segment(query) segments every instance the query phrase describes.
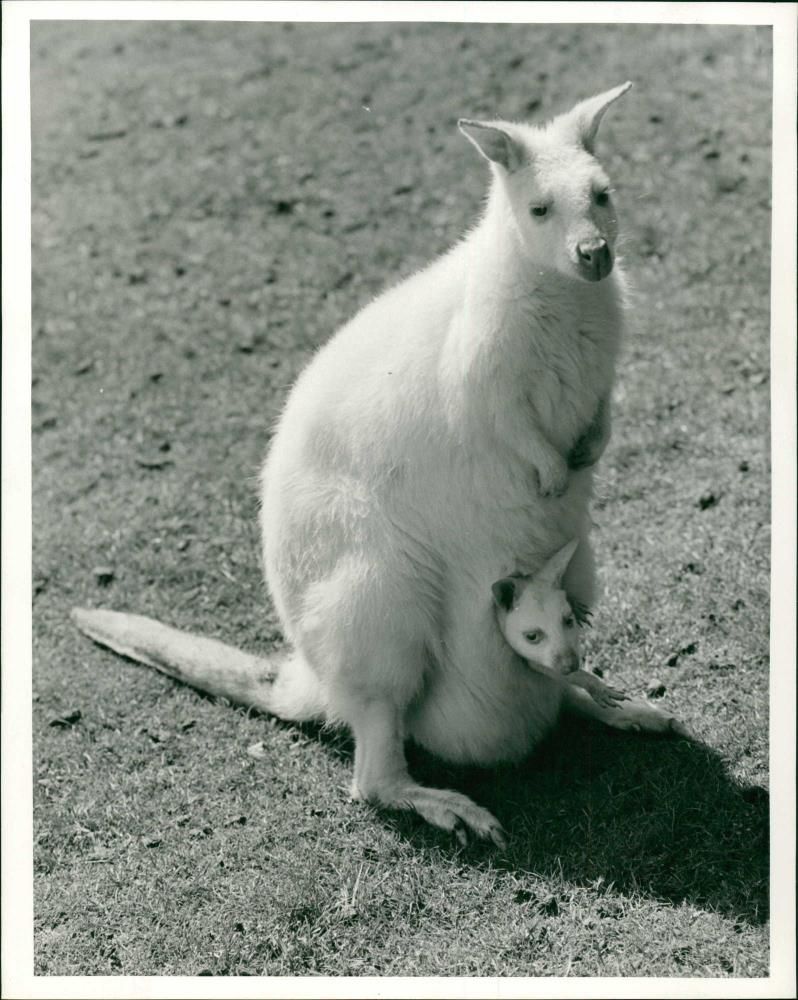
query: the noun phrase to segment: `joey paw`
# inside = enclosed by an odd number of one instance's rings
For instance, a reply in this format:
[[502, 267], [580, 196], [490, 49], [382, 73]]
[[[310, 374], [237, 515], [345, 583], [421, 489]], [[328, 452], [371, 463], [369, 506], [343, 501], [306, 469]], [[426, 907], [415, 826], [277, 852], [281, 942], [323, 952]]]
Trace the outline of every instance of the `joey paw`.
[[569, 603], [577, 623], [581, 626], [591, 626], [592, 612], [588, 606], [577, 600], [569, 598]]
[[601, 690], [590, 691], [593, 697], [600, 705], [610, 708], [616, 707], [619, 702], [628, 700], [629, 696], [617, 689], [604, 685]]

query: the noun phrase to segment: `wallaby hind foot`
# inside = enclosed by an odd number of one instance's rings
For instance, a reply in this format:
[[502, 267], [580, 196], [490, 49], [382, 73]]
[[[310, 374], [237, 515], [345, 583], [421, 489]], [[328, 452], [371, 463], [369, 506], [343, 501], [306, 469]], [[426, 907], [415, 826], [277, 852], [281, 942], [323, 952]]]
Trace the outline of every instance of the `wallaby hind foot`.
[[[467, 845], [469, 831], [482, 840], [489, 840], [498, 848], [507, 848], [507, 837], [502, 826], [489, 811], [479, 806], [465, 795], [451, 790], [425, 787], [409, 779], [405, 782], [385, 789], [379, 794], [370, 796], [369, 800], [387, 808], [414, 811], [429, 824], [443, 830], [454, 833], [461, 846]], [[366, 798], [353, 785], [352, 799]]]
[[355, 761], [351, 793], [353, 799], [362, 799], [390, 809], [412, 810], [433, 826], [454, 833], [461, 845], [466, 845], [469, 832], [481, 840], [489, 840], [501, 848], [506, 847], [506, 836], [502, 826], [489, 811], [479, 806], [464, 794], [450, 790], [422, 786], [410, 777], [406, 762], [401, 712], [387, 700], [370, 699], [361, 702], [356, 697], [351, 700], [349, 722], [355, 738]]
[[[565, 693], [564, 707], [572, 713], [598, 721], [619, 730], [677, 737], [694, 741], [694, 736], [688, 728], [674, 716], [642, 699], [628, 698], [611, 705], [585, 690], [569, 685]], [[602, 682], [595, 678], [599, 686]]]

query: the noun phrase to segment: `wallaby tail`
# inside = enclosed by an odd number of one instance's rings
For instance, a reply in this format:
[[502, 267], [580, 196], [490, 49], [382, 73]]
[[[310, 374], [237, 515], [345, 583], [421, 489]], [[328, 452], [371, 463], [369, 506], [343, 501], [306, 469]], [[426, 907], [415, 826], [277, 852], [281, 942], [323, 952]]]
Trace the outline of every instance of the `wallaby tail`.
[[286, 658], [284, 653], [268, 660], [249, 654], [216, 640], [181, 631], [144, 616], [97, 609], [74, 608], [71, 616], [78, 629], [96, 642], [138, 662], [145, 664], [204, 692], [264, 711], [275, 712], [275, 682], [281, 660]]

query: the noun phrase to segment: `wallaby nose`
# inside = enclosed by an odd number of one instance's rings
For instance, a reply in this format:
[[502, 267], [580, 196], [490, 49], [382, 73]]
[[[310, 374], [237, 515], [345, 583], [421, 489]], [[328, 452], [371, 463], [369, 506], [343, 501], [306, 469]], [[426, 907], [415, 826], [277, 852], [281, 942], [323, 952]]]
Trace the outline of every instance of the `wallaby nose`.
[[582, 241], [577, 244], [577, 253], [579, 270], [583, 277], [590, 281], [599, 281], [608, 275], [612, 269], [612, 256], [606, 240], [601, 238]]

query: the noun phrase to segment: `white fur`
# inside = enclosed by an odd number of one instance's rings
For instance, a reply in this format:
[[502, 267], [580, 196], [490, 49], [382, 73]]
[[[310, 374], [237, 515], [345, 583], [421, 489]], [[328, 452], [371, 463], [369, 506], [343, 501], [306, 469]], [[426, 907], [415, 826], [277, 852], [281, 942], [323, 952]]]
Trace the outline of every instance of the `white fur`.
[[[287, 718], [320, 717], [349, 724], [355, 738], [354, 794], [392, 807], [413, 809], [432, 823], [465, 836], [464, 828], [502, 844], [502, 828], [491, 815], [458, 793], [421, 787], [407, 773], [403, 745], [408, 736], [447, 760], [487, 764], [524, 757], [555, 723], [562, 704], [621, 728], [673, 729], [672, 720], [652, 707], [602, 709], [584, 692], [533, 671], [506, 644], [491, 609], [490, 584], [504, 575], [538, 572], [550, 552], [575, 537], [581, 540], [563, 581], [570, 600], [588, 607], [594, 599], [593, 561], [588, 539], [592, 470], [609, 437], [609, 402], [623, 318], [623, 282], [617, 264], [611, 274], [585, 266], [584, 250], [601, 246], [605, 265], [613, 254], [617, 226], [613, 205], [598, 203], [609, 181], [592, 153], [597, 125], [606, 108], [629, 87], [625, 85], [583, 103], [542, 130], [508, 123], [460, 123], [463, 131], [491, 161], [492, 181], [483, 218], [463, 241], [424, 270], [374, 300], [332, 338], [298, 379], [281, 417], [263, 473], [261, 514], [267, 582], [293, 653], [277, 664], [230, 656], [233, 694]], [[136, 616], [77, 612], [78, 626], [98, 640], [197, 685], [220, 689], [215, 647]], [[191, 663], [196, 650], [204, 664], [193, 678]], [[545, 219], [530, 214], [530, 207], [547, 205]]]
[[[557, 720], [561, 687], [526, 668], [502, 640], [487, 596], [492, 581], [513, 571], [536, 572], [553, 548], [576, 536], [583, 540], [565, 582], [570, 595], [588, 606], [594, 597], [593, 565], [587, 540], [591, 471], [567, 469], [568, 453], [587, 436], [595, 445], [594, 462], [608, 437], [608, 404], [622, 324], [622, 285], [618, 267], [602, 282], [581, 281], [574, 259], [575, 241], [599, 234], [612, 246], [617, 228], [613, 208], [597, 208], [592, 195], [608, 183], [600, 166], [576, 139], [567, 115], [544, 130], [502, 124], [528, 164], [509, 172], [495, 163], [487, 207], [479, 225], [450, 252], [367, 306], [322, 349], [298, 381], [282, 415], [263, 474], [262, 523], [267, 580], [287, 635], [310, 666], [328, 716], [350, 724], [356, 739], [356, 792], [392, 804], [413, 791], [405, 772], [400, 742], [406, 735], [448, 760], [487, 763], [523, 757]], [[392, 719], [390, 747], [370, 752], [372, 716]], [[542, 225], [530, 216], [529, 207], [545, 197], [552, 208]]]

